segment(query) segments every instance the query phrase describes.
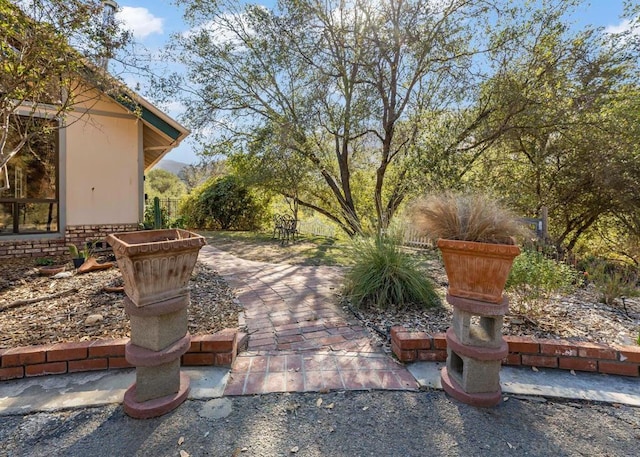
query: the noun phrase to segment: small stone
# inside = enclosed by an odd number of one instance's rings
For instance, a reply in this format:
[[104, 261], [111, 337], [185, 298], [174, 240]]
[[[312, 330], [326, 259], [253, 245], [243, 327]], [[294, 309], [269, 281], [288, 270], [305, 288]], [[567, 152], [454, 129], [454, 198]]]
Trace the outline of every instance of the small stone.
[[60, 272], [50, 277], [53, 279], [61, 279], [70, 278], [74, 275], [73, 274], [72, 272]]
[[90, 326], [90, 325], [94, 325], [100, 322], [104, 319], [103, 315], [99, 314], [92, 314], [87, 317], [85, 321], [85, 325]]

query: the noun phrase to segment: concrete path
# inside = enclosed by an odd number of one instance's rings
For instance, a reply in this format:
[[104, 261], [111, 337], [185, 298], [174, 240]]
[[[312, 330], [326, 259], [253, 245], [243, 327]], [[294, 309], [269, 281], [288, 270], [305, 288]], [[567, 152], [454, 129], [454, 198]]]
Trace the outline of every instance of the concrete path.
[[338, 302], [338, 294], [342, 281], [342, 268], [325, 266], [315, 267], [274, 264], [244, 260], [210, 246], [205, 246], [201, 251], [199, 259], [220, 273], [235, 291], [244, 309], [246, 327], [249, 335], [248, 351], [237, 356], [224, 395], [242, 395], [272, 392], [293, 392], [376, 389], [415, 390], [419, 386], [405, 367], [373, 346], [367, 331], [343, 311]]
[[[135, 369], [114, 370], [45, 376], [0, 382], [0, 416], [30, 414], [37, 412], [91, 407], [122, 403], [125, 391], [135, 380]], [[556, 399], [603, 402], [640, 408], [640, 389], [636, 378], [579, 372], [574, 375], [565, 370], [541, 369], [537, 372], [519, 367], [504, 366], [501, 371], [501, 384], [505, 400], [511, 397], [540, 402]], [[219, 367], [182, 368], [190, 378], [189, 400], [209, 400], [223, 397], [231, 374], [228, 369]], [[422, 388], [432, 392], [440, 390], [440, 372], [443, 364], [428, 362], [409, 364], [409, 369]], [[459, 407], [464, 407], [460, 403], [453, 401]], [[333, 391], [345, 393], [344, 389]]]
[[[536, 397], [540, 401], [545, 401], [545, 398], [554, 399], [567, 399], [585, 401], [594, 401], [640, 407], [640, 384], [636, 377], [612, 376], [604, 374], [583, 372], [571, 372], [566, 370], [552, 369], [539, 369], [535, 371], [530, 368], [503, 366], [500, 371], [500, 383], [504, 399], [514, 396]], [[445, 365], [444, 363], [418, 362], [408, 365], [409, 370], [421, 387], [442, 390], [440, 375], [440, 371]]]

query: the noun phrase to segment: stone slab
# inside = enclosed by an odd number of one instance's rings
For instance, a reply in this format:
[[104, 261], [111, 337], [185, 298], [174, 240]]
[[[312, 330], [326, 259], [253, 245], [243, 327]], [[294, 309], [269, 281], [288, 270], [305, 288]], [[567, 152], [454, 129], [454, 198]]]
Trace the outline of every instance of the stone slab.
[[[123, 402], [125, 392], [136, 380], [135, 369], [120, 369], [107, 371], [78, 373], [46, 376], [0, 382], [0, 415], [23, 414], [41, 411], [53, 411], [61, 409], [96, 406]], [[201, 367], [199, 368], [182, 368], [181, 372], [188, 375], [192, 381], [188, 399], [208, 399], [222, 397], [229, 374], [229, 368], [211, 367]]]
[[[615, 403], [640, 407], [640, 391], [637, 378], [633, 378], [621, 376], [613, 376], [595, 373], [577, 372], [573, 376], [569, 371], [553, 369], [538, 369], [538, 373], [531, 369], [522, 367], [505, 367], [501, 369], [500, 376], [503, 395], [521, 395]], [[421, 387], [442, 389], [440, 378], [440, 370], [445, 367], [445, 363], [421, 362], [407, 365], [410, 372], [416, 379]]]

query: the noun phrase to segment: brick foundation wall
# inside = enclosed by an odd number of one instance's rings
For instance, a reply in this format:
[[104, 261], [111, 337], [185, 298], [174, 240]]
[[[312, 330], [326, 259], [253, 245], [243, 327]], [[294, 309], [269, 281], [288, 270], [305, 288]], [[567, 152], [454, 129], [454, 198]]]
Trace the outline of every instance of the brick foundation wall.
[[107, 235], [112, 233], [121, 232], [134, 231], [138, 230], [138, 224], [104, 224], [102, 225], [90, 225], [68, 226], [65, 231], [64, 237], [52, 239], [8, 240], [4, 241], [0, 237], [0, 259], [5, 258], [30, 257], [42, 257], [64, 255], [69, 254], [68, 247], [71, 244], [75, 244], [79, 248], [83, 247], [86, 241], [93, 240], [104, 241]]
[[[507, 336], [503, 337], [508, 344], [509, 352], [502, 365], [543, 367], [637, 377], [640, 376], [640, 346], [608, 346], [604, 344], [524, 337]], [[430, 335], [424, 332], [408, 332], [403, 326], [392, 327], [391, 334], [392, 351], [401, 362], [428, 361], [446, 361], [447, 353], [447, 345], [445, 333]]]
[[[125, 346], [129, 341], [128, 337], [123, 339], [90, 341], [75, 343], [63, 343], [15, 348], [0, 350], [0, 381], [53, 374], [60, 374], [133, 367], [125, 360]], [[181, 362], [183, 366], [221, 366], [230, 367], [236, 357], [238, 348], [238, 333], [236, 329], [226, 329], [214, 334], [193, 336], [189, 350], [182, 357]]]

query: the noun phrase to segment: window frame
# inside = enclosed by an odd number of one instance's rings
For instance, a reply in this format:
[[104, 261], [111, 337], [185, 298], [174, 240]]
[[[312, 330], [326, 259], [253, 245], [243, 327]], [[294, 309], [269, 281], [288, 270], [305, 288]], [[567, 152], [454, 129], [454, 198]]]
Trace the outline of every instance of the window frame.
[[[0, 204], [13, 204], [12, 213], [13, 223], [11, 231], [4, 232], [0, 232], [0, 240], [10, 237], [23, 236], [41, 236], [58, 235], [62, 232], [61, 215], [61, 193], [60, 189], [61, 177], [61, 142], [62, 120], [56, 117], [47, 116], [46, 113], [36, 113], [24, 114], [17, 112], [12, 116], [31, 117], [46, 119], [56, 124], [52, 132], [55, 151], [55, 157], [54, 161], [55, 171], [55, 198], [27, 198], [5, 197], [0, 196]], [[56, 225], [56, 230], [38, 230], [20, 231], [20, 208], [27, 204], [33, 204], [52, 203], [56, 205], [55, 217]], [[21, 150], [18, 154], [22, 154]]]

